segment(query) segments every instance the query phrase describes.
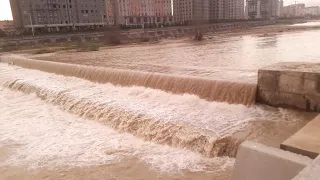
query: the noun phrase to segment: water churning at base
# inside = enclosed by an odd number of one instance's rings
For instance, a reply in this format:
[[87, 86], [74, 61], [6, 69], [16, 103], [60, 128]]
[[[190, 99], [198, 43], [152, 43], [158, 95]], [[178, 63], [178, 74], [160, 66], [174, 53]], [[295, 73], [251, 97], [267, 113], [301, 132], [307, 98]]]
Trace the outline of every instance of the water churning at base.
[[48, 103], [57, 105], [64, 110], [82, 117], [103, 123], [121, 132], [127, 132], [132, 134], [145, 140], [180, 148], [191, 150], [208, 157], [225, 156], [234, 156], [238, 145], [244, 138], [235, 136], [234, 133], [245, 129], [249, 127], [248, 122], [263, 120], [277, 121], [280, 118], [290, 119], [291, 122], [296, 118], [293, 113], [279, 110], [275, 108], [267, 109], [254, 105], [250, 107], [242, 105], [234, 105], [225, 103], [211, 102], [200, 99], [196, 96], [192, 95], [179, 95], [168, 93], [162, 91], [141, 87], [121, 87], [108, 84], [100, 84], [73, 77], [63, 76], [32, 70], [28, 70], [15, 66], [10, 66], [0, 63], [0, 86], [27, 93], [33, 93]]
[[45, 73], [39, 73], [39, 79], [32, 78], [35, 74], [29, 75], [25, 74], [19, 77], [11, 73], [1, 73], [0, 81], [2, 86], [8, 88], [26, 93], [34, 93], [40, 98], [49, 103], [57, 105], [62, 109], [85, 118], [101, 122], [121, 132], [127, 132], [132, 134], [145, 140], [150, 141], [190, 150], [201, 154], [208, 157], [227, 156], [234, 157], [238, 146], [241, 142], [241, 140], [233, 138], [225, 133], [213, 133], [208, 131], [204, 131], [199, 128], [180, 123], [175, 123], [167, 121], [162, 121], [153, 117], [149, 117], [147, 114], [143, 114], [128, 108], [120, 107], [121, 103], [117, 104], [107, 93], [105, 98], [100, 96], [105, 92], [100, 90], [101, 87], [95, 88], [87, 82], [84, 82], [91, 88], [86, 91], [85, 86], [81, 80], [69, 86], [67, 84], [72, 83], [69, 78], [67, 83], [64, 78], [50, 77], [51, 75], [45, 76]]
[[13, 62], [14, 64], [25, 68], [34, 69], [66, 76], [72, 76], [100, 83], [109, 83], [122, 86], [139, 86], [162, 90], [167, 92], [171, 92], [177, 94], [193, 94], [198, 96], [203, 99], [210, 101], [226, 102], [232, 104], [238, 104], [251, 105], [255, 102], [256, 92], [256, 84], [242, 83], [223, 81], [187, 76], [180, 76], [157, 73], [153, 73], [129, 70], [112, 69], [108, 68], [102, 68], [91, 66], [87, 66], [71, 64], [44, 61], [28, 59], [17, 56], [4, 56], [3, 59], [9, 62]]

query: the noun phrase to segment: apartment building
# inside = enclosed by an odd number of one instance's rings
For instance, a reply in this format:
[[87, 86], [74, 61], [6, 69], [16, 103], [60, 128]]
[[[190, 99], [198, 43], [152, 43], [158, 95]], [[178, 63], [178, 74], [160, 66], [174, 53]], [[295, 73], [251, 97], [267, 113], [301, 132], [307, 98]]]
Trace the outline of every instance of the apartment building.
[[240, 19], [244, 19], [244, 1], [242, 0], [224, 0], [223, 9], [224, 9], [223, 18], [223, 19], [230, 20]]
[[278, 11], [279, 5], [279, 0], [247, 0], [246, 5], [246, 11], [247, 15], [246, 15], [248, 19], [265, 19], [263, 20], [273, 19], [277, 18], [279, 10]]
[[306, 7], [304, 10], [304, 16], [320, 16], [320, 7], [318, 6], [312, 6], [310, 7]]
[[281, 17], [289, 18], [294, 17], [300, 17], [304, 16], [304, 14], [305, 4], [300, 3], [298, 4], [294, 4], [287, 6], [285, 6], [282, 8]]
[[174, 21], [177, 22], [187, 22], [192, 20], [193, 18], [193, 13], [194, 15], [193, 8], [193, 0], [174, 0], [173, 3], [173, 11]]
[[281, 11], [281, 17], [288, 18], [298, 17], [311, 16], [320, 16], [320, 8], [319, 6], [315, 6], [307, 7], [304, 5], [306, 4], [300, 3], [296, 4], [293, 4], [288, 6], [284, 6]]
[[244, 0], [174, 0], [173, 6], [173, 10], [174, 16], [176, 22], [182, 22], [191, 21], [196, 22], [201, 21], [228, 20], [240, 19], [244, 19]]
[[158, 24], [171, 23], [173, 22], [172, 13], [172, 5], [171, 0], [108, 0], [107, 5], [110, 4], [107, 8], [107, 12], [108, 20], [110, 24], [115, 24], [114, 19], [117, 19], [117, 24], [130, 25]]
[[47, 27], [57, 29], [64, 27], [71, 27], [76, 28], [81, 26], [96, 25], [103, 25], [107, 22], [106, 19], [106, 5], [105, 0], [10, 0], [11, 8], [14, 21], [17, 28], [36, 28]]
[[224, 0], [210, 0], [209, 5], [209, 10], [210, 20], [220, 20], [225, 19], [225, 6], [226, 4]]
[[187, 22], [191, 22], [195, 23], [203, 21], [208, 21], [210, 18], [209, 7], [210, 9], [210, 0], [174, 0], [173, 3], [173, 13], [175, 22], [179, 22], [183, 23]]

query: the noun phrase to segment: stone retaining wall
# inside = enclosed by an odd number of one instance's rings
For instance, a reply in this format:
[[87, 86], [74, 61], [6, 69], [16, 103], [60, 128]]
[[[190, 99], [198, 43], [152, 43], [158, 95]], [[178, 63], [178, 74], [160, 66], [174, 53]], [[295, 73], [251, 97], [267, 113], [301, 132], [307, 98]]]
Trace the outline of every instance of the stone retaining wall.
[[290, 107], [302, 109], [307, 110], [320, 112], [320, 64], [304, 63], [280, 63], [260, 69], [258, 73], [258, 83], [257, 102], [264, 103], [272, 106], [281, 107]]

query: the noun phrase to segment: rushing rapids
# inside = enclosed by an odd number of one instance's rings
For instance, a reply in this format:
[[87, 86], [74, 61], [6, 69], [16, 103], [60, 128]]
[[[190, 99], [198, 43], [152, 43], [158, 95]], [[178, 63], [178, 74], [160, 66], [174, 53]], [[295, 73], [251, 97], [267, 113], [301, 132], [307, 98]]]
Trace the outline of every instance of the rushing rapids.
[[2, 57], [3, 60], [25, 68], [34, 69], [66, 76], [72, 76], [85, 79], [93, 82], [104, 83], [110, 83], [115, 85], [128, 86], [139, 86], [157, 89], [178, 94], [194, 94], [206, 100], [212, 101], [225, 102], [232, 104], [238, 104], [251, 105], [255, 102], [256, 90], [256, 84], [242, 83], [223, 81], [219, 81], [211, 79], [200, 78], [189, 76], [180, 76], [157, 73], [153, 73], [129, 70], [125, 70], [95, 67], [62, 63], [42, 61], [38, 60], [28, 59], [18, 56], [11, 55], [11, 56]]
[[83, 117], [102, 122], [119, 131], [131, 133], [146, 140], [181, 148], [192, 150], [208, 157], [225, 156], [235, 156], [236, 151], [238, 144], [244, 139], [233, 137], [234, 133], [246, 127], [248, 122], [261, 119], [276, 120], [280, 118], [291, 118], [292, 121], [297, 118], [284, 111], [280, 111], [273, 109], [269, 111], [257, 106], [247, 107], [243, 105], [232, 105], [224, 103], [210, 102], [202, 100], [195, 96], [189, 95], [178, 95], [166, 93], [162, 91], [140, 87], [121, 87], [108, 84], [99, 84], [72, 77], [62, 76], [46, 73], [34, 70], [28, 70], [14, 66], [8, 66], [0, 63], [0, 78], [1, 86], [27, 93], [33, 93], [48, 103], [59, 105], [61, 109]]
[[[134, 162], [143, 162], [139, 165], [147, 164], [154, 169], [163, 173], [175, 174], [183, 170], [187, 170], [191, 172], [205, 171], [209, 169], [216, 172], [227, 168], [232, 167], [234, 159], [226, 157], [216, 158], [206, 158], [197, 153], [186, 150], [169, 147], [150, 142], [140, 140], [128, 133], [119, 133], [109, 127], [96, 122], [83, 119], [73, 114], [62, 111], [59, 107], [45, 102], [33, 94], [28, 95], [24, 93], [10, 90], [6, 88], [0, 87], [0, 153], [0, 180], [4, 177], [9, 177], [4, 174], [10, 174], [3, 166], [9, 166], [15, 170], [9, 179], [30, 179], [24, 177], [18, 178], [14, 175], [19, 172], [19, 167], [23, 167], [34, 170], [40, 168], [53, 169], [62, 168], [68, 172], [75, 168], [87, 167], [93, 169], [100, 165], [106, 165], [111, 166], [115, 163], [119, 163], [123, 166], [132, 166], [133, 157], [138, 159]], [[4, 149], [12, 150], [6, 156]], [[122, 174], [126, 169], [120, 169]], [[113, 179], [104, 177], [98, 179]], [[51, 179], [60, 179], [62, 178], [48, 178]], [[39, 179], [34, 177], [31, 179]], [[65, 177], [63, 179], [70, 179]]]

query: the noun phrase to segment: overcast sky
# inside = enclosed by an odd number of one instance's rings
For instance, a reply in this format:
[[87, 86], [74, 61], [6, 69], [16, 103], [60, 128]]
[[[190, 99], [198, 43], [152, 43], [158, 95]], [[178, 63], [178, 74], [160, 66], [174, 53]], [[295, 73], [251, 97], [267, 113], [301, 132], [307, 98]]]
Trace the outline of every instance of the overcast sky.
[[[0, 0], [0, 20], [12, 20], [12, 18], [10, 6], [9, 0]], [[285, 5], [293, 4], [297, 1], [297, 3], [304, 3], [308, 6], [315, 5], [320, 5], [320, 0], [289, 0], [284, 0]]]

